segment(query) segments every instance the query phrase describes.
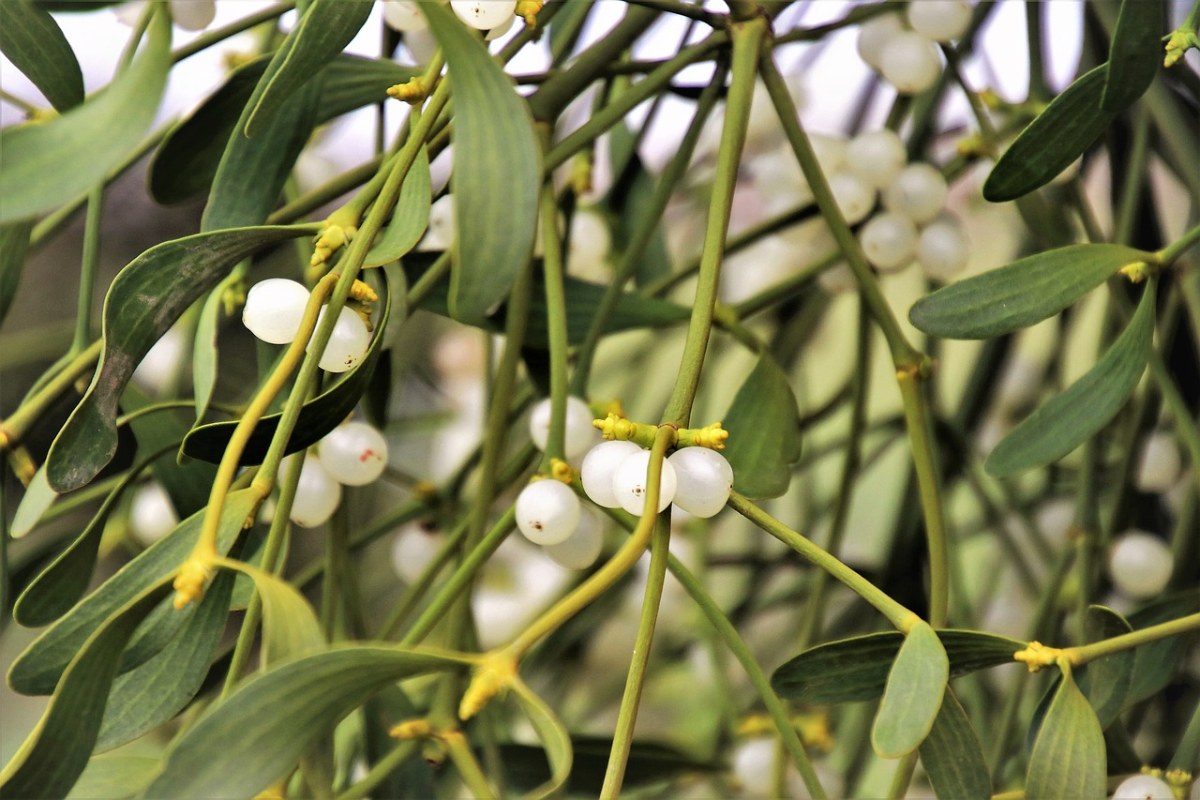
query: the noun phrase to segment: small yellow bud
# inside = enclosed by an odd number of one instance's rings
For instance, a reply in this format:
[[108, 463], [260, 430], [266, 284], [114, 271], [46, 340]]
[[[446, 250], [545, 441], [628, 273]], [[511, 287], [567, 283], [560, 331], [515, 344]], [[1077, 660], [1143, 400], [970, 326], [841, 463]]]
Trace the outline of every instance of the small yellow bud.
[[570, 485], [574, 481], [575, 473], [572, 467], [564, 461], [557, 458], [551, 458], [551, 477], [566, 484]]
[[544, 4], [543, 0], [519, 0], [516, 6], [515, 14], [523, 19], [528, 27], [532, 29], [537, 27], [536, 22], [536, 17], [542, 8]]
[[1061, 649], [1047, 646], [1032, 640], [1025, 649], [1017, 652], [1013, 656], [1014, 660], [1025, 663], [1031, 673], [1036, 672], [1044, 667], [1056, 664], [1060, 658], [1066, 658], [1065, 652]]
[[427, 96], [427, 87], [420, 77], [415, 77], [404, 83], [394, 85], [385, 90], [389, 97], [415, 105], [421, 103]]
[[407, 740], [432, 737], [434, 733], [432, 726], [426, 719], [411, 719], [396, 724], [387, 732], [390, 737], [400, 740]]
[[371, 286], [361, 280], [356, 279], [353, 283], [350, 292], [350, 297], [361, 302], [377, 302], [379, 298], [378, 294], [373, 290]]
[[1152, 272], [1150, 265], [1143, 261], [1137, 261], [1122, 267], [1118, 272], [1129, 279], [1131, 283], [1137, 284], [1143, 282]]
[[501, 652], [485, 655], [474, 671], [472, 679], [463, 697], [459, 707], [459, 718], [465, 721], [477, 714], [490, 700], [509, 687], [517, 675], [517, 660], [505, 653]]
[[173, 605], [175, 609], [181, 610], [193, 602], [197, 602], [203, 598], [206, 585], [211, 580], [214, 571], [210, 559], [196, 556], [192, 556], [181, 567], [173, 583], [175, 594]]

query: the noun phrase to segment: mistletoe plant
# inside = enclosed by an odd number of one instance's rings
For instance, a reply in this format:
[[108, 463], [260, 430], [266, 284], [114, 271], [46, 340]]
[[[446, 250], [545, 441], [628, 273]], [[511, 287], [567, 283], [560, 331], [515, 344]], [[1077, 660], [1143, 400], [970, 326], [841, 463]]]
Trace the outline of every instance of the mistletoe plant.
[[[777, 1], [680, 2], [309, 0], [219, 9], [238, 15], [216, 28], [212, 0], [122, 6], [132, 30], [109, 85], [89, 94], [61, 21], [108, 2], [0, 2], [0, 46], [49, 107], [11, 87], [0, 98], [28, 117], [0, 131], [0, 317], [48, 299], [17, 290], [40, 270], [69, 285], [73, 265], [39, 255], [83, 215], [78, 310], [69, 336], [29, 326], [0, 334], [5, 380], [0, 436], [0, 578], [11, 691], [48, 698], [37, 724], [6, 714], [1, 797], [181, 797], [720, 796], [903, 797], [911, 789], [948, 797], [1187, 797], [1200, 761], [1200, 673], [1188, 655], [1200, 626], [1199, 270], [1200, 82], [1192, 56], [1200, 15], [1158, 0], [1095, 0], [1076, 8], [1084, 31], [1076, 76], [1059, 92], [1047, 77], [1046, 53], [1066, 41], [1043, 4], [924, 0], [840, 5]], [[193, 232], [146, 248], [103, 288], [100, 268], [121, 175], [142, 168], [154, 203], [204, 202]], [[155, 127], [173, 66], [246, 31], [256, 44], [188, 116]], [[988, 59], [989, 24], [1014, 10], [1026, 29], [1028, 92], [1014, 101], [969, 76]], [[312, 153], [329, 125], [376, 105], [377, 149], [352, 168], [312, 182]], [[802, 79], [861, 96], [837, 135], [816, 134], [783, 63], [805, 63]], [[852, 42], [873, 73], [860, 86], [821, 59]], [[352, 39], [378, 25], [379, 57], [349, 54]]]

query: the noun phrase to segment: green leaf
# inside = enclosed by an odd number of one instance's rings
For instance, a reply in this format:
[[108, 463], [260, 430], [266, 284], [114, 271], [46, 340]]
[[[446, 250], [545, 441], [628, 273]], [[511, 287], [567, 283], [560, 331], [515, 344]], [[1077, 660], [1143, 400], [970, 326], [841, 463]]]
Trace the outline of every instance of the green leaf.
[[1098, 798], [1106, 796], [1106, 755], [1102, 730], [1094, 712], [1068, 672], [1065, 672], [1046, 714], [1032, 750], [1026, 779], [1025, 796], [1033, 800], [1047, 799]]
[[42, 717], [19, 751], [0, 774], [0, 797], [27, 800], [62, 797], [66, 794], [87, 765], [101, 722], [110, 686], [116, 676], [121, 655], [134, 631], [146, 616], [168, 593], [170, 585], [164, 580], [148, 588], [110, 615], [82, 642], [72, 656]]
[[15, 539], [21, 538], [34, 529], [45, 513], [59, 496], [48, 484], [44, 462], [36, 471], [18, 505], [12, 520], [9, 533]]
[[17, 291], [28, 248], [30, 236], [33, 226], [33, 220], [28, 220], [0, 225], [0, 325], [5, 320]]
[[926, 622], [919, 622], [909, 632], [899, 650], [890, 670], [883, 696], [872, 727], [871, 738], [873, 748], [880, 757], [897, 758], [916, 750], [930, 732], [938, 715], [949, 677], [949, 661], [945, 650], [935, 631]]
[[85, 93], [82, 73], [75, 55], [60, 28], [48, 12], [25, 0], [7, 0], [0, 4], [0, 28], [5, 33], [0, 38], [0, 50], [39, 90], [60, 113], [83, 102]]
[[522, 708], [536, 732], [543, 747], [550, 769], [549, 780], [530, 791], [530, 797], [541, 798], [557, 797], [571, 777], [573, 754], [571, 739], [567, 730], [548, 705], [521, 682], [513, 685], [513, 697]]
[[204, 597], [169, 641], [160, 651], [136, 667], [123, 672], [114, 681], [95, 746], [95, 752], [105, 752], [134, 740], [172, 718], [194, 698], [203, 685], [226, 626], [234, 574], [219, 573], [206, 590]]
[[253, 795], [284, 775], [339, 720], [378, 691], [402, 679], [416, 675], [462, 667], [462, 662], [450, 655], [435, 651], [380, 645], [344, 645], [328, 651], [289, 660], [245, 681], [223, 702], [214, 707], [171, 745], [159, 774], [144, 794], [149, 797], [195, 798], [201, 800], [216, 797]]
[[[1127, 696], [1127, 703], [1136, 703], [1158, 694], [1174, 679], [1180, 669], [1181, 661], [1200, 634], [1194, 632], [1173, 636], [1139, 646], [1134, 651], [1135, 659], [1132, 677]], [[1165, 596], [1151, 603], [1129, 616], [1128, 622], [1137, 630], [1192, 614], [1200, 612], [1200, 589], [1195, 588]]]
[[83, 531], [29, 584], [18, 598], [13, 609], [14, 620], [27, 627], [39, 627], [49, 624], [64, 614], [82, 597], [91, 581], [97, 558], [99, 546], [108, 518], [128, 488], [161, 452], [157, 452], [130, 469], [106, 497]]
[[309, 653], [324, 648], [326, 643], [320, 625], [310, 604], [293, 586], [271, 574], [246, 564], [238, 564], [236, 568], [252, 579], [262, 603], [263, 615], [263, 659], [269, 665], [285, 658]]
[[723, 420], [729, 436], [723, 453], [733, 468], [735, 489], [746, 496], [754, 498], [776, 497], [785, 493], [791, 481], [791, 466], [799, 459], [801, 450], [801, 433], [798, 407], [787, 377], [771, 355], [764, 353], [738, 390]]
[[1069, 453], [1102, 428], [1120, 411], [1144, 371], [1151, 350], [1155, 315], [1154, 282], [1151, 280], [1130, 323], [1100, 360], [1077, 382], [1036, 410], [1002, 440], [987, 458], [984, 468], [996, 477], [1008, 476], [1053, 462]]
[[[781, 696], [801, 704], [821, 705], [873, 700], [881, 696], [892, 664], [904, 640], [903, 635], [893, 630], [836, 641], [810, 648], [779, 667], [772, 676], [771, 685]], [[1003, 664], [1014, 663], [1013, 654], [1024, 648], [1025, 643], [1002, 636], [967, 630], [942, 630], [937, 633], [949, 657], [951, 678]]]
[[153, 777], [157, 769], [159, 759], [153, 756], [115, 754], [93, 757], [67, 796], [67, 800], [94, 800], [99, 797], [108, 800], [124, 800], [140, 793]]
[[[207, 191], [211, 185], [228, 142], [238, 126], [238, 122], [270, 60], [267, 55], [241, 66], [231, 73], [224, 84], [211, 95], [193, 112], [173, 127], [156, 151], [150, 163], [148, 182], [150, 192], [157, 202], [165, 204], [179, 203]], [[402, 83], [419, 74], [414, 68], [402, 66], [389, 59], [373, 59], [342, 54], [324, 68], [315, 122], [319, 125], [348, 112], [384, 98], [388, 87], [397, 83]]]
[[44, 123], [14, 126], [0, 130], [0, 150], [5, 154], [0, 163], [0, 224], [7, 224], [45, 212], [71, 200], [95, 186], [136, 147], [154, 120], [170, 64], [170, 22], [165, 13], [156, 13], [151, 21], [147, 46], [127, 70], [117, 76], [105, 90], [59, 117]]
[[457, 233], [454, 244], [449, 301], [450, 315], [461, 322], [478, 323], [507, 296], [517, 273], [529, 262], [537, 225], [537, 197], [542, 178], [541, 149], [526, 102], [515, 91], [511, 80], [493, 59], [480, 39], [447, 9], [437, 4], [420, 5], [444, 53], [453, 90], [455, 110], [452, 134], [455, 162], [451, 180]]
[[405, 179], [390, 222], [366, 255], [363, 266], [367, 268], [381, 266], [397, 260], [408, 253], [419, 241], [427, 229], [432, 199], [431, 180], [428, 154], [425, 148], [421, 148]]
[[[172, 453], [160, 456], [151, 466], [153, 476], [165, 489], [179, 518], [187, 517], [207, 505], [217, 469], [209, 463], [194, 462], [178, 465]], [[137, 416], [128, 422], [137, 440], [140, 452], [160, 452], [167, 448], [176, 450], [196, 420], [187, 412], [171, 410]], [[125, 413], [135, 412], [155, 401], [133, 384], [129, 384], [122, 395], [121, 407]]]
[[1109, 54], [1107, 75], [1100, 104], [1105, 111], [1118, 114], [1143, 95], [1153, 81], [1163, 57], [1161, 40], [1164, 13], [1163, 3], [1158, 0], [1122, 0]]
[[[1132, 649], [1116, 653], [1091, 662], [1076, 672], [1077, 684], [1094, 709], [1102, 729], [1106, 729], [1116, 719], [1124, 704], [1129, 689], [1137, 651]], [[1132, 632], [1130, 624], [1119, 614], [1111, 609], [1096, 604], [1088, 607], [1085, 622], [1085, 632], [1089, 643]]]
[[[697, 760], [670, 746], [652, 741], [635, 740], [632, 744], [622, 787], [629, 789], [664, 782], [689, 773], [714, 773], [724, 768], [720, 764]], [[608, 737], [572, 736], [571, 743], [573, 758], [568, 787], [571, 796], [596, 797], [600, 795], [613, 741]], [[541, 746], [515, 743], [501, 743], [499, 749], [508, 783], [519, 791], [528, 791], [550, 781], [551, 770], [545, 750]]]
[[1008, 265], [944, 287], [916, 302], [908, 313], [912, 324], [927, 334], [951, 339], [987, 339], [1027, 327], [1057, 314], [1114, 275], [1124, 266], [1152, 258], [1146, 252], [1116, 244], [1078, 244], [1031, 255]]
[[196, 421], [202, 420], [207, 412], [217, 380], [218, 347], [217, 341], [220, 324], [224, 315], [226, 292], [245, 279], [240, 266], [211, 290], [201, 309], [194, 338], [192, 360], [193, 391], [196, 409]]
[[978, 737], [960, 703], [951, 689], [947, 689], [935, 722], [928, 736], [920, 746], [920, 758], [937, 797], [965, 800], [986, 800], [992, 796], [992, 783], [989, 769]]
[[[320, 92], [321, 76], [317, 75], [299, 91], [289, 97], [261, 128], [253, 140], [236, 134], [230, 136], [213, 180], [208, 200], [202, 217], [201, 230], [206, 231], [263, 224], [276, 205], [297, 158], [310, 137], [315, 124]], [[245, 119], [249, 114], [248, 106], [240, 119]]]
[[116, 415], [121, 394], [138, 363], [154, 344], [191, 304], [222, 279], [233, 265], [261, 249], [298, 236], [311, 235], [310, 226], [264, 226], [199, 234], [162, 243], [143, 253], [116, 275], [104, 303], [104, 350], [91, 385], [55, 440], [47, 457], [47, 474], [51, 487], [63, 493], [86, 485], [113, 458], [117, 443]]
[[1108, 126], [1114, 115], [1099, 106], [1106, 82], [1108, 64], [1101, 64], [1078, 78], [1049, 104], [1022, 132], [996, 163], [984, 184], [983, 197], [992, 202], [1014, 200], [1046, 184], [1062, 172], [1094, 142]]
[[[287, 445], [286, 453], [294, 453], [316, 443], [346, 418], [365, 392], [374, 368], [384, 348], [385, 334], [391, 313], [391, 304], [395, 293], [388, 285], [372, 341], [364, 358], [318, 396], [304, 404]], [[181, 450], [182, 455], [218, 464], [238, 423], [234, 421], [207, 424], [196, 427], [185, 437]], [[242, 465], [260, 464], [265, 456], [283, 413], [276, 413], [262, 418], [247, 441], [240, 461]]]
[[244, 132], [247, 137], [256, 137], [292, 95], [317, 74], [322, 67], [337, 57], [352, 40], [369, 17], [373, 3], [369, 0], [313, 0], [299, 21], [272, 58], [251, 102], [251, 111], [245, 123]]
[[[8, 672], [8, 684], [19, 693], [31, 695], [52, 693], [63, 671], [92, 632], [133, 597], [173, 574], [191, 551], [198, 533], [204, 512], [200, 511], [182, 522], [175, 530], [149, 547], [128, 563], [47, 629], [14, 660]], [[131, 669], [154, 653], [154, 645], [160, 640], [166, 643], [194, 612], [194, 605], [178, 613], [166, 602], [151, 618], [139, 633], [141, 639], [151, 638], [149, 644], [141, 647], [140, 652], [127, 654], [122, 663], [123, 669]], [[248, 489], [229, 494], [221, 515], [217, 551], [227, 553], [241, 532], [243, 523], [257, 506], [257, 490]]]

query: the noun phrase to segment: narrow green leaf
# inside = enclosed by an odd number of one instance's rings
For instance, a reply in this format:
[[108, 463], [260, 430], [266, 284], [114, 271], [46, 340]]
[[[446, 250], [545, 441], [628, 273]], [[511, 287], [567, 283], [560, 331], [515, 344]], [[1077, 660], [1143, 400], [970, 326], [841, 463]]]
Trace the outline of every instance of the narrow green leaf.
[[7, 0], [0, 4], [0, 28], [4, 32], [0, 39], [0, 50], [39, 90], [60, 113], [83, 102], [85, 93], [82, 73], [75, 55], [61, 30], [50, 14], [27, 0]]
[[1159, 0], [1122, 0], [1109, 55], [1107, 75], [1101, 100], [1101, 108], [1112, 113], [1120, 113], [1143, 95], [1153, 81], [1163, 57], [1161, 41], [1164, 13], [1163, 3]]
[[[697, 760], [670, 746], [651, 741], [634, 740], [626, 767], [623, 787], [629, 789], [664, 782], [689, 773], [715, 773], [725, 768], [719, 763]], [[612, 747], [612, 738], [582, 736], [572, 736], [571, 741], [573, 756], [568, 788], [571, 796], [597, 797], [601, 793], [607, 764]], [[503, 742], [499, 747], [507, 781], [515, 790], [528, 791], [551, 781], [551, 768], [544, 748], [536, 745]]]
[[992, 203], [1014, 200], [1048, 183], [1065, 169], [1093, 143], [1110, 124], [1113, 114], [1101, 108], [1100, 103], [1107, 77], [1107, 64], [1101, 64], [1078, 78], [1049, 104], [1022, 132], [996, 163], [984, 184], [983, 196]]
[[0, 150], [5, 154], [0, 163], [0, 224], [7, 224], [45, 212], [67, 202], [96, 185], [136, 147], [153, 122], [165, 84], [170, 61], [171, 24], [165, 13], [156, 13], [152, 19], [144, 52], [102, 92], [57, 118], [43, 123], [14, 126], [0, 130]]
[[238, 267], [210, 291], [201, 309], [193, 343], [192, 372], [197, 421], [202, 420], [207, 412], [217, 380], [217, 364], [219, 356], [217, 344], [218, 333], [225, 310], [225, 295], [235, 285], [245, 279]]
[[[173, 127], [156, 151], [150, 163], [148, 182], [150, 192], [157, 202], [165, 204], [179, 203], [209, 190], [230, 137], [238, 127], [238, 122], [270, 60], [268, 55], [238, 67], [227, 77], [226, 82], [189, 115]], [[325, 67], [320, 85], [320, 100], [317, 105], [316, 124], [322, 124], [353, 110], [381, 100], [389, 86], [407, 81], [419, 73], [413, 68], [400, 65], [389, 59], [374, 59], [341, 54]]]
[[130, 742], [176, 716], [196, 695], [203, 685], [226, 626], [234, 575], [222, 572], [213, 580], [199, 604], [165, 646], [149, 659], [119, 675], [112, 685], [94, 751], [105, 752]]
[[157, 769], [159, 759], [153, 756], [115, 754], [93, 757], [67, 796], [67, 800], [94, 800], [99, 797], [108, 800], [125, 800], [139, 794], [149, 783]]
[[[1127, 703], [1137, 703], [1156, 695], [1174, 679], [1178, 673], [1183, 659], [1200, 634], [1193, 632], [1187, 634], [1168, 637], [1136, 648], [1133, 672], [1127, 696]], [[1137, 630], [1184, 616], [1200, 612], [1200, 589], [1194, 589], [1173, 593], [1156, 600], [1129, 616], [1128, 620], [1132, 627]]]
[[15, 539], [21, 538], [34, 529], [45, 513], [59, 496], [48, 484], [44, 462], [36, 471], [17, 507], [10, 528], [10, 535]]
[[942, 704], [930, 733], [919, 748], [920, 758], [937, 797], [961, 800], [986, 800], [992, 796], [992, 783], [990, 773], [979, 739], [962, 706], [951, 689], [947, 689]]
[[271, 574], [246, 564], [240, 564], [237, 569], [252, 579], [262, 603], [263, 613], [263, 658], [268, 665], [286, 658], [306, 654], [325, 647], [326, 643], [316, 616], [310, 604], [294, 587]]
[[926, 622], [919, 622], [907, 635], [891, 667], [882, 699], [872, 727], [871, 738], [873, 748], [880, 757], [897, 758], [915, 750], [927, 737], [938, 715], [949, 677], [949, 659], [935, 631]]
[[[1106, 729], [1116, 719], [1124, 704], [1130, 686], [1137, 650], [1126, 650], [1091, 662], [1076, 672], [1077, 684], [1094, 709], [1102, 729]], [[1111, 609], [1096, 604], [1088, 608], [1085, 623], [1085, 630], [1088, 642], [1094, 642], [1132, 632], [1132, 627], [1121, 615]]]
[[27, 220], [0, 225], [0, 324], [4, 322], [18, 288], [28, 248], [30, 235], [33, 225], [33, 220]]
[[557, 797], [566, 786], [571, 776], [573, 757], [572, 743], [569, 733], [550, 707], [522, 683], [513, 686], [513, 696], [522, 708], [537, 733], [550, 767], [550, 779], [528, 792], [530, 797], [539, 799]]
[[291, 96], [318, 73], [321, 68], [338, 56], [361, 29], [372, 9], [372, 0], [313, 0], [294, 29], [276, 52], [266, 70], [251, 104], [252, 110], [245, 122], [244, 131], [247, 137], [256, 137]]
[[0, 774], [0, 798], [28, 800], [64, 797], [86, 766], [99, 729], [110, 686], [116, 676], [121, 654], [137, 626], [169, 591], [169, 583], [160, 580], [104, 620], [80, 645], [65, 668], [44, 714], [19, 751]]
[[[396, 292], [392, 291], [389, 284], [383, 295], [383, 307], [377, 320], [373, 339], [364, 358], [318, 396], [304, 404], [286, 448], [286, 454], [297, 452], [317, 442], [346, 418], [366, 391], [372, 373], [385, 346], [385, 334], [391, 315], [391, 304]], [[234, 420], [198, 426], [188, 433], [180, 449], [183, 456], [218, 464], [238, 423]], [[247, 441], [240, 461], [242, 465], [260, 464], [265, 456], [283, 413], [276, 413], [262, 418]], [[391, 273], [384, 270], [385, 278]]]
[[14, 620], [27, 627], [39, 627], [49, 624], [64, 614], [82, 597], [91, 581], [97, 558], [100, 541], [109, 517], [128, 488], [161, 452], [157, 452], [129, 470], [121, 480], [105, 498], [100, 507], [84, 529], [25, 589], [17, 599], [13, 611]]
[[785, 493], [790, 483], [792, 466], [800, 457], [801, 439], [798, 407], [787, 377], [771, 355], [764, 353], [739, 389], [724, 417], [724, 424], [730, 435], [723, 453], [733, 468], [735, 489], [747, 496], [755, 498], [776, 497]]
[[[150, 465], [153, 476], [169, 495], [172, 505], [180, 518], [187, 517], [207, 505], [216, 470], [214, 465], [198, 462], [176, 464], [174, 454], [164, 454]], [[138, 416], [129, 422], [142, 453], [159, 452], [167, 448], [177, 449], [180, 443], [194, 424], [195, 418], [188, 412], [172, 410]], [[131, 383], [122, 394], [121, 407], [125, 413], [132, 413], [156, 401]]]
[[1068, 672], [1060, 683], [1043, 721], [1032, 750], [1026, 779], [1025, 796], [1033, 800], [1087, 800], [1106, 796], [1106, 754], [1102, 730], [1094, 712]]
[[[17, 692], [30, 695], [51, 693], [64, 670], [92, 632], [127, 602], [145, 590], [172, 575], [192, 550], [202, 519], [202, 511], [185, 520], [173, 531], [138, 555], [46, 630], [15, 659], [8, 672], [8, 684]], [[122, 662], [122, 669], [131, 669], [156, 652], [153, 645], [169, 640], [194, 612], [194, 605], [178, 613], [166, 602], [144, 625], [137, 638], [148, 641], [134, 653], [127, 653]], [[257, 491], [248, 489], [229, 494], [220, 520], [218, 552], [227, 553], [242, 531], [243, 523], [257, 505]], [[131, 647], [131, 651], [139, 644], [136, 638]]]
[[[782, 696], [798, 703], [820, 705], [873, 700], [882, 695], [891, 666], [904, 640], [902, 633], [890, 631], [845, 639], [810, 648], [779, 667], [772, 676], [771, 685]], [[1012, 656], [1027, 645], [1022, 642], [997, 635], [965, 630], [940, 630], [938, 634], [950, 661], [950, 676], [954, 677], [1003, 664], [1014, 663]]]
[[1001, 441], [987, 458], [984, 466], [990, 474], [1001, 477], [1051, 463], [1069, 453], [1111, 421], [1125, 403], [1144, 371], [1152, 344], [1155, 313], [1154, 284], [1151, 280], [1130, 323], [1101, 359], [1077, 382], [1036, 410]]
[[339, 720], [384, 687], [411, 676], [461, 667], [463, 662], [438, 651], [379, 645], [344, 645], [328, 651], [289, 660], [247, 680], [223, 702], [213, 708], [173, 743], [157, 777], [144, 794], [148, 797], [207, 800], [214, 797], [253, 796], [292, 769], [301, 757]]
[[430, 170], [427, 150], [422, 148], [406, 176], [390, 222], [368, 252], [363, 266], [368, 268], [381, 266], [397, 260], [408, 253], [423, 236], [428, 225], [432, 196]]
[[311, 235], [310, 226], [266, 226], [203, 233], [165, 242], [146, 251], [120, 272], [110, 287], [104, 303], [104, 350], [91, 385], [55, 440], [47, 457], [47, 475], [51, 487], [63, 493], [86, 485], [113, 458], [117, 443], [116, 415], [121, 394], [138, 363], [152, 346], [191, 304], [222, 279], [233, 265], [259, 250], [297, 236]]
[[454, 245], [449, 301], [449, 313], [460, 322], [478, 323], [507, 296], [515, 276], [530, 260], [536, 228], [537, 196], [542, 178], [541, 151], [527, 104], [515, 91], [511, 80], [489, 54], [482, 41], [456, 19], [450, 10], [438, 4], [420, 5], [444, 53], [454, 94], [455, 113], [452, 134], [455, 162], [451, 179], [457, 234]]
[[912, 324], [929, 335], [955, 339], [987, 339], [1021, 329], [1057, 314], [1114, 275], [1124, 266], [1152, 258], [1146, 252], [1116, 244], [1078, 244], [1031, 255], [1005, 266], [944, 287], [916, 302], [908, 313]]

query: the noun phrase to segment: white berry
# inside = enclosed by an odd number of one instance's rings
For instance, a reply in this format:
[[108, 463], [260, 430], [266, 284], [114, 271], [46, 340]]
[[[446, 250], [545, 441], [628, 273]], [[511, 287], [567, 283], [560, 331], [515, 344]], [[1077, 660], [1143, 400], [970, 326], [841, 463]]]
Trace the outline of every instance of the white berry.
[[[613, 475], [612, 482], [613, 493], [623, 509], [632, 514], [640, 516], [645, 508], [645, 498], [648, 487], [648, 470], [650, 462], [650, 450], [640, 450], [631, 455], [620, 463]], [[660, 476], [657, 512], [661, 512], [673, 501], [677, 487], [677, 478], [674, 468], [668, 460], [664, 459]]]
[[1170, 786], [1162, 780], [1151, 775], [1139, 774], [1128, 778], [1118, 785], [1111, 800], [1174, 800], [1175, 796]]
[[899, 14], [889, 13], [876, 16], [861, 25], [857, 40], [857, 52], [864, 62], [876, 70], [880, 69], [880, 56], [885, 46], [894, 38], [904, 30]]
[[429, 26], [419, 7], [419, 3], [414, 0], [383, 0], [383, 17], [386, 24], [395, 30], [405, 32], [424, 30]]
[[941, 63], [936, 46], [922, 35], [909, 31], [902, 31], [890, 39], [879, 54], [879, 68], [885, 80], [902, 94], [915, 94], [931, 87], [940, 75]]
[[1108, 564], [1110, 577], [1116, 589], [1122, 594], [1132, 599], [1150, 599], [1161, 593], [1170, 579], [1173, 568], [1173, 558], [1169, 547], [1161, 538], [1143, 531], [1131, 530], [1121, 535], [1114, 541], [1110, 550]]
[[846, 262], [841, 261], [825, 269], [817, 275], [817, 283], [827, 293], [833, 295], [847, 293], [854, 290], [858, 285], [853, 271]]
[[921, 225], [932, 221], [941, 213], [944, 208], [949, 188], [944, 178], [937, 169], [928, 163], [918, 162], [906, 166], [891, 184], [883, 190], [882, 196], [883, 204], [887, 210], [905, 214], [916, 224]]
[[639, 452], [641, 448], [633, 442], [621, 440], [613, 440], [599, 443], [586, 454], [580, 467], [580, 479], [586, 494], [597, 505], [607, 508], [617, 508], [621, 505], [613, 491], [613, 477], [617, 469], [625, 459]]
[[352, 421], [339, 426], [325, 436], [318, 444], [318, 454], [321, 464], [332, 477], [343, 485], [360, 486], [370, 484], [380, 477], [388, 463], [388, 446], [383, 434], [372, 426], [364, 422]]
[[714, 450], [702, 447], [685, 447], [671, 455], [668, 461], [675, 471], [677, 486], [673, 502], [680, 508], [696, 517], [709, 518], [717, 514], [725, 505], [731, 491], [734, 478], [732, 468], [726, 458]]
[[514, 15], [517, 4], [516, 0], [451, 0], [451, 8], [460, 19], [469, 26], [478, 30], [490, 30], [499, 26]]
[[[589, 407], [583, 400], [570, 395], [566, 400], [564, 438], [564, 455], [568, 460], [572, 460], [584, 454], [595, 441], [598, 432], [592, 425], [593, 416]], [[530, 414], [529, 425], [531, 439], [539, 450], [545, 451], [548, 443], [552, 409], [551, 398], [546, 398], [535, 405]]]
[[848, 224], [853, 225], [865, 219], [874, 206], [876, 193], [873, 186], [850, 172], [838, 172], [829, 177], [829, 186], [836, 204]]
[[435, 558], [441, 547], [441, 537], [425, 529], [419, 524], [410, 524], [400, 530], [393, 541], [391, 551], [391, 561], [396, 573], [405, 581], [411, 584], [419, 580], [428, 566]]
[[1142, 446], [1135, 476], [1135, 484], [1140, 491], [1158, 493], [1165, 492], [1173, 486], [1182, 471], [1182, 464], [1179, 448], [1174, 439], [1169, 433], [1158, 431], [1151, 434]]
[[427, 231], [416, 249], [422, 251], [440, 251], [448, 249], [453, 243], [456, 233], [456, 224], [454, 214], [454, 200], [452, 195], [447, 194], [437, 199], [430, 208]]
[[815, 133], [810, 135], [810, 142], [819, 164], [825, 174], [832, 174], [840, 171], [846, 162], [848, 144], [843, 136]]
[[947, 281], [962, 271], [967, 265], [970, 254], [969, 243], [960, 223], [952, 217], [943, 216], [923, 228], [917, 243], [916, 257], [926, 275], [931, 279], [943, 282]]
[[919, 0], [919, 2], [909, 2], [907, 8], [907, 21], [916, 33], [934, 41], [947, 42], [961, 37], [966, 31], [970, 24], [973, 9], [966, 0]]
[[551, 545], [565, 541], [578, 527], [581, 515], [581, 505], [577, 496], [566, 484], [554, 479], [546, 479], [527, 485], [518, 496], [515, 506], [516, 523], [523, 535], [533, 543], [541, 545]]
[[[348, 371], [358, 364], [365, 355], [371, 340], [371, 335], [362, 319], [351, 309], [342, 307], [332, 332], [319, 362], [320, 368], [329, 372], [338, 373]], [[317, 323], [319, 327], [328, 307], [322, 307]], [[307, 350], [311, 351], [312, 344], [310, 340]]]
[[275, 278], [262, 281], [254, 285], [248, 292], [243, 312], [243, 324], [260, 340], [274, 344], [288, 344], [295, 338], [309, 298], [309, 291], [301, 284], [292, 280]]
[[588, 569], [599, 557], [603, 548], [603, 540], [601, 524], [595, 511], [583, 507], [579, 524], [573, 533], [565, 541], [545, 546], [545, 553], [554, 561], [565, 568], [577, 570]]
[[292, 522], [302, 527], [311, 528], [319, 526], [331, 517], [341, 500], [342, 489], [340, 484], [327, 472], [315, 456], [304, 456], [304, 461], [289, 517]]
[[878, 189], [888, 186], [899, 174], [907, 162], [907, 150], [899, 135], [889, 129], [882, 129], [862, 133], [850, 140], [846, 153], [846, 165], [849, 170]]
[[907, 216], [893, 212], [882, 212], [873, 216], [859, 231], [859, 242], [868, 261], [879, 270], [884, 272], [902, 269], [911, 262], [916, 249], [918, 234], [917, 228]]
[[162, 486], [156, 482], [150, 482], [139, 487], [133, 495], [130, 511], [130, 530], [134, 537], [144, 545], [149, 545], [171, 532], [178, 524], [179, 520], [171, 500]]
[[208, 27], [216, 17], [216, 7], [215, 0], [190, 0], [186, 2], [181, 2], [174, 0], [169, 6], [173, 23], [187, 31], [201, 31]]

